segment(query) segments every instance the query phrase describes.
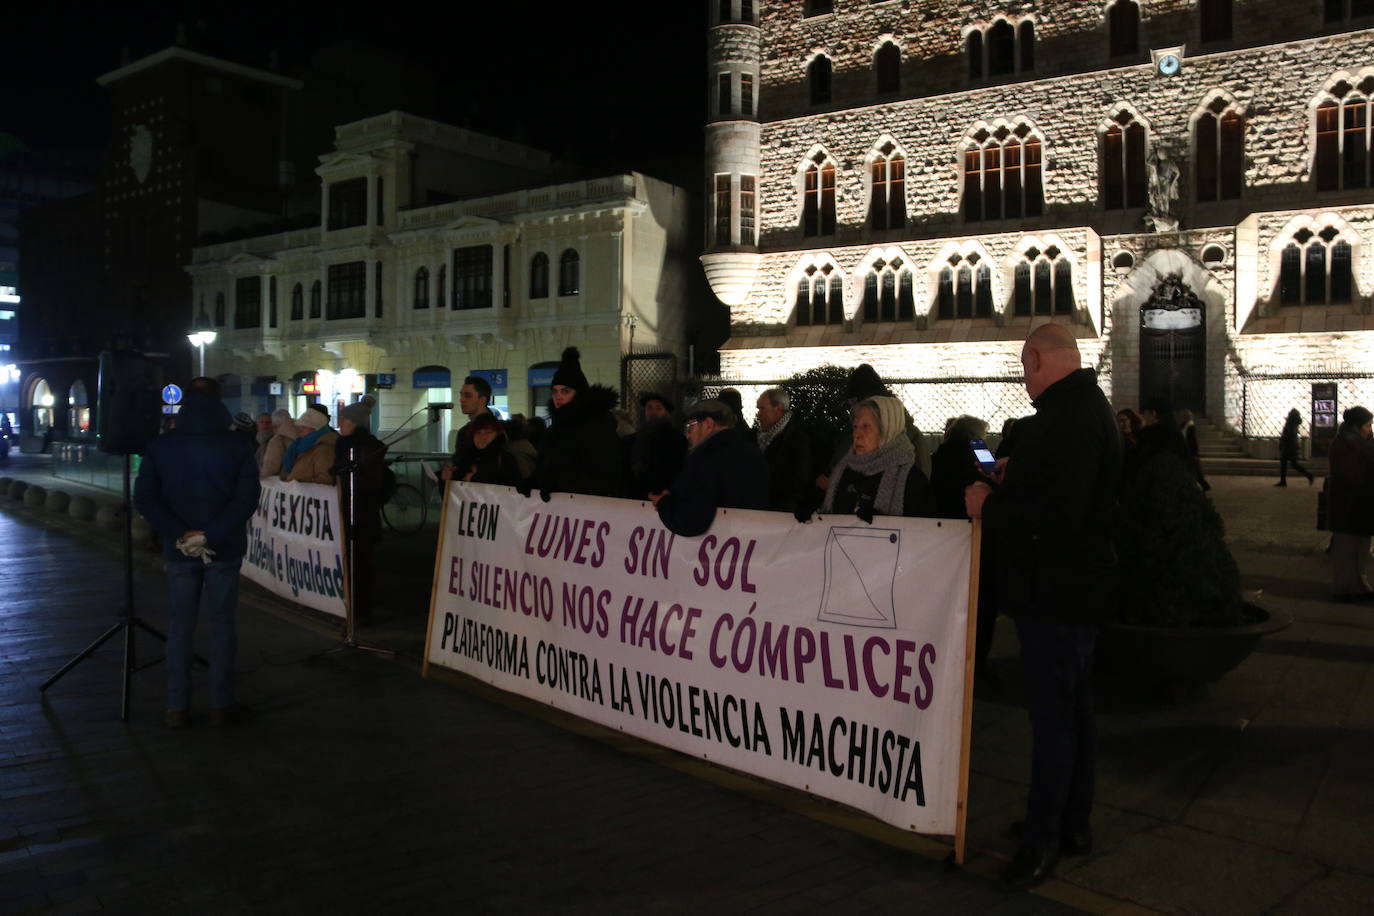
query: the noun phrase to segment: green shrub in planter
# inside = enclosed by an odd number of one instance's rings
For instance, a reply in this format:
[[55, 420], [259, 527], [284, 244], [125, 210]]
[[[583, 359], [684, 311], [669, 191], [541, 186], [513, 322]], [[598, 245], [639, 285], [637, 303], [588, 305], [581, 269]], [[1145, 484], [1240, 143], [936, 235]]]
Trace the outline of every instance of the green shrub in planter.
[[1164, 627], [1236, 627], [1247, 622], [1243, 610], [1238, 567], [1224, 540], [1224, 522], [1183, 461], [1173, 454], [1160, 454], [1141, 466], [1123, 493], [1118, 534], [1121, 582], [1118, 592], [1118, 616], [1123, 623]]

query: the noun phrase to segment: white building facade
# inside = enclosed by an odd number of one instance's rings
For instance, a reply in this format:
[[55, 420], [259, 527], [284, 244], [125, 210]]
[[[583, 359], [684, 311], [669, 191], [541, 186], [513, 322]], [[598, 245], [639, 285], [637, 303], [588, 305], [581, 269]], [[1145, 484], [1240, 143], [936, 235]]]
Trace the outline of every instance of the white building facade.
[[495, 405], [507, 413], [543, 414], [553, 369], [564, 347], [579, 346], [589, 381], [619, 388], [623, 353], [648, 350], [681, 356], [685, 305], [680, 279], [691, 266], [680, 252], [688, 251], [685, 191], [637, 173], [555, 185], [547, 153], [406, 114], [395, 112], [337, 127], [335, 150], [320, 157], [321, 219], [318, 226], [196, 248], [188, 270], [193, 278], [192, 326], [213, 327], [217, 339], [205, 349], [206, 373], [221, 378], [230, 407], [254, 411], [285, 407], [297, 413], [314, 400], [336, 407], [371, 392], [378, 400], [373, 429], [382, 433], [434, 423], [398, 448], [445, 452], [463, 419], [455, 410], [425, 411], [427, 403], [455, 403], [464, 376], [479, 375], [493, 384]]
[[717, 296], [732, 312], [732, 335], [721, 355], [724, 378], [769, 382], [818, 365], [868, 363], [897, 381], [919, 426], [937, 431], [952, 413], [976, 413], [995, 423], [1031, 410], [1018, 384], [1020, 343], [1033, 326], [1049, 320], [1068, 324], [1118, 407], [1160, 395], [1251, 438], [1274, 437], [1293, 406], [1309, 417], [1315, 384], [1335, 384], [1340, 407], [1374, 402], [1374, 205], [1374, 109], [1374, 5], [1340, 0], [1116, 0], [1112, 2], [789, 0], [710, 0], [706, 274]]

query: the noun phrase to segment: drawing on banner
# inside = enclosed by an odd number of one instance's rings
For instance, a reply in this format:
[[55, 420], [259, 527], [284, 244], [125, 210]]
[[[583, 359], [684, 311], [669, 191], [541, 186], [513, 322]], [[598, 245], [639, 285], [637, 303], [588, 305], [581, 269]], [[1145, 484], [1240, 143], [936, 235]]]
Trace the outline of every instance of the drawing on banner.
[[824, 580], [818, 620], [853, 626], [896, 629], [897, 625], [895, 610], [895, 587], [900, 549], [900, 532], [892, 529], [840, 527], [831, 528], [824, 549]]

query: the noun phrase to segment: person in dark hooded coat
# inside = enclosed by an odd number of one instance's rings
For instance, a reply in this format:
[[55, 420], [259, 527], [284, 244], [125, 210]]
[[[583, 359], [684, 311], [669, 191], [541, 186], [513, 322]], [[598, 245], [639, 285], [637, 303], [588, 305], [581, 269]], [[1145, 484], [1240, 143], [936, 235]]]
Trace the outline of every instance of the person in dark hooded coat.
[[192, 388], [178, 413], [176, 428], [156, 438], [144, 453], [134, 490], [134, 505], [162, 539], [169, 595], [166, 658], [168, 696], [164, 722], [173, 729], [188, 725], [194, 633], [203, 591], [211, 628], [209, 695], [212, 723], [229, 724], [241, 718], [244, 710], [234, 700], [234, 669], [237, 641], [236, 618], [240, 568], [248, 546], [246, 524], [257, 507], [259, 488], [254, 439], [231, 432], [230, 414], [219, 399]]
[[590, 385], [580, 366], [580, 353], [574, 346], [565, 349], [552, 381], [552, 395], [549, 410], [550, 426], [539, 449], [539, 462], [529, 486], [544, 493], [563, 492], [601, 496], [621, 496], [623, 488], [621, 450], [613, 409], [619, 398], [612, 389], [601, 385]]

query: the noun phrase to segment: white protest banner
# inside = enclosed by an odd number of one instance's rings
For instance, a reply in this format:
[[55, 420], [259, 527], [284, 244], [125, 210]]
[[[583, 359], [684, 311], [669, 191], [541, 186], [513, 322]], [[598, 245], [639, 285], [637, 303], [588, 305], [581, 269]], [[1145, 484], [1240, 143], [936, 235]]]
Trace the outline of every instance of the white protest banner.
[[274, 478], [263, 478], [258, 506], [248, 525], [249, 548], [241, 572], [246, 578], [283, 597], [308, 607], [340, 617], [346, 617], [346, 557], [338, 491], [335, 486], [285, 481]]
[[426, 660], [659, 744], [850, 805], [906, 830], [955, 835], [961, 789], [972, 532], [966, 521], [878, 517], [872, 525], [839, 515], [800, 525], [789, 514], [731, 510], [719, 512], [709, 533], [696, 539], [671, 535], [646, 502], [554, 494], [549, 502], [490, 485], [455, 484], [448, 487], [426, 649]]

